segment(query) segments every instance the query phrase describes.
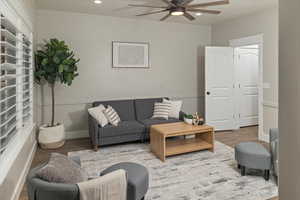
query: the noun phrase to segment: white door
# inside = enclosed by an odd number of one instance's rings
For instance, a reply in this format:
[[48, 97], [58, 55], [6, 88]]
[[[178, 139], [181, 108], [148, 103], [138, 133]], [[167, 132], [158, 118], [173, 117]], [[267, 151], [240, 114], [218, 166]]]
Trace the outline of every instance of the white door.
[[206, 89], [205, 94], [205, 118], [207, 124], [213, 126], [217, 130], [230, 130], [235, 129], [234, 102], [234, 52], [233, 48], [229, 47], [206, 47], [205, 56], [205, 85]]
[[259, 104], [258, 106], [259, 98], [259, 57], [259, 53], [258, 48], [255, 48], [255, 46], [244, 48], [235, 48], [236, 64], [236, 69], [237, 81], [239, 84], [238, 100], [239, 104], [238, 108], [239, 114], [239, 126], [241, 127], [254, 125], [258, 125], [258, 121], [259, 111], [258, 112]]

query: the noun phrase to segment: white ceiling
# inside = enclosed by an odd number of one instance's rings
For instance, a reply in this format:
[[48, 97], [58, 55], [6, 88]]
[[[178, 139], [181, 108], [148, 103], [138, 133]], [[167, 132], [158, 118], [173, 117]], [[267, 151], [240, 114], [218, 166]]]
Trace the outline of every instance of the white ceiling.
[[[110, 16], [146, 19], [159, 21], [159, 19], [166, 15], [165, 13], [159, 14], [149, 15], [151, 16], [136, 17], [135, 15], [150, 11], [160, 10], [158, 9], [140, 8], [136, 8], [128, 7], [128, 4], [135, 4], [158, 5], [166, 5], [160, 1], [162, 0], [101, 0], [104, 2], [98, 5], [94, 4], [93, 0], [37, 0], [37, 5], [39, 9], [48, 9], [60, 11], [80, 12], [81, 13], [96, 14]], [[217, 15], [210, 15], [206, 14], [201, 16], [196, 16], [196, 20], [192, 22], [189, 21], [182, 16], [178, 17], [173, 16], [165, 21], [184, 23], [203, 24], [212, 24], [246, 15], [270, 8], [278, 6], [278, 0], [230, 0], [230, 4], [228, 5], [209, 7], [211, 9], [221, 10], [223, 14]], [[205, 2], [218, 1], [216, 0], [194, 0], [193, 4], [194, 3], [201, 3]]]

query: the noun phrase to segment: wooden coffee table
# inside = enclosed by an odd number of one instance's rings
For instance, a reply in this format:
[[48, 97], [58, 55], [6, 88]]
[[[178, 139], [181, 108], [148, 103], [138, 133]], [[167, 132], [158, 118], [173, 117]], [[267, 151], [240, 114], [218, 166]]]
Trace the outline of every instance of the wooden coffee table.
[[[169, 156], [181, 154], [191, 152], [202, 150], [209, 150], [214, 153], [214, 128], [208, 125], [196, 126], [190, 125], [183, 122], [179, 122], [177, 123], [172, 123], [156, 125], [151, 126], [150, 137], [150, 146], [151, 150], [161, 161], [165, 161], [166, 157]], [[182, 137], [178, 138], [172, 138], [170, 137], [183, 136], [187, 136], [189, 135], [195, 135], [195, 137], [187, 139]]]

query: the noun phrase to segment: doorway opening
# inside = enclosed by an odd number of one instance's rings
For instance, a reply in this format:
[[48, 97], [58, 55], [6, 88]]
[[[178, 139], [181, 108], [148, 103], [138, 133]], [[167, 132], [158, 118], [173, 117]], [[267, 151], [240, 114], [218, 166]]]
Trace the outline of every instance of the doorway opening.
[[263, 136], [263, 35], [257, 35], [249, 37], [232, 40], [230, 42], [230, 46], [234, 48], [234, 59], [236, 83], [238, 84], [235, 92], [236, 106], [235, 111], [237, 116], [236, 125], [237, 130], [242, 127], [253, 126], [258, 125], [259, 139], [263, 139], [262, 134]]
[[258, 35], [245, 38], [238, 39], [230, 41], [230, 47], [225, 47], [209, 46], [205, 48], [205, 117], [207, 124], [215, 127], [215, 131], [233, 130], [241, 127], [258, 125], [259, 139], [263, 139], [263, 111], [263, 58], [263, 35]]
[[238, 127], [257, 126], [259, 123], [258, 101], [259, 97], [259, 45], [248, 45], [234, 48], [235, 63], [236, 85], [237, 85], [236, 92], [236, 112], [238, 117], [236, 122]]

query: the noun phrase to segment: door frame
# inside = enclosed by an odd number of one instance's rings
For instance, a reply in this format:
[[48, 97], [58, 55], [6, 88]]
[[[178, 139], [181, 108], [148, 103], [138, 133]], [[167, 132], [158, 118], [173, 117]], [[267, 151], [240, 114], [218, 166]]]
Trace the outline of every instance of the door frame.
[[[259, 138], [262, 138], [263, 132], [263, 43], [264, 45], [263, 39], [264, 35], [262, 34], [257, 34], [259, 35], [248, 36], [250, 37], [245, 37], [237, 39], [233, 39], [229, 41], [229, 45], [234, 48], [251, 45], [258, 45], [259, 47], [259, 81], [258, 86], [259, 84], [258, 95], [258, 103], [259, 109], [258, 107], [259, 113], [259, 117], [258, 115], [259, 121], [258, 123], [259, 127], [259, 131], [258, 129], [259, 134]], [[236, 122], [236, 129], [237, 129], [241, 128], [240, 127], [237, 119]], [[237, 101], [241, 100], [239, 98], [238, 100], [238, 95], [235, 95], [236, 102]], [[238, 110], [236, 107], [236, 116], [238, 116]], [[234, 63], [236, 63], [235, 57], [234, 59]]]

